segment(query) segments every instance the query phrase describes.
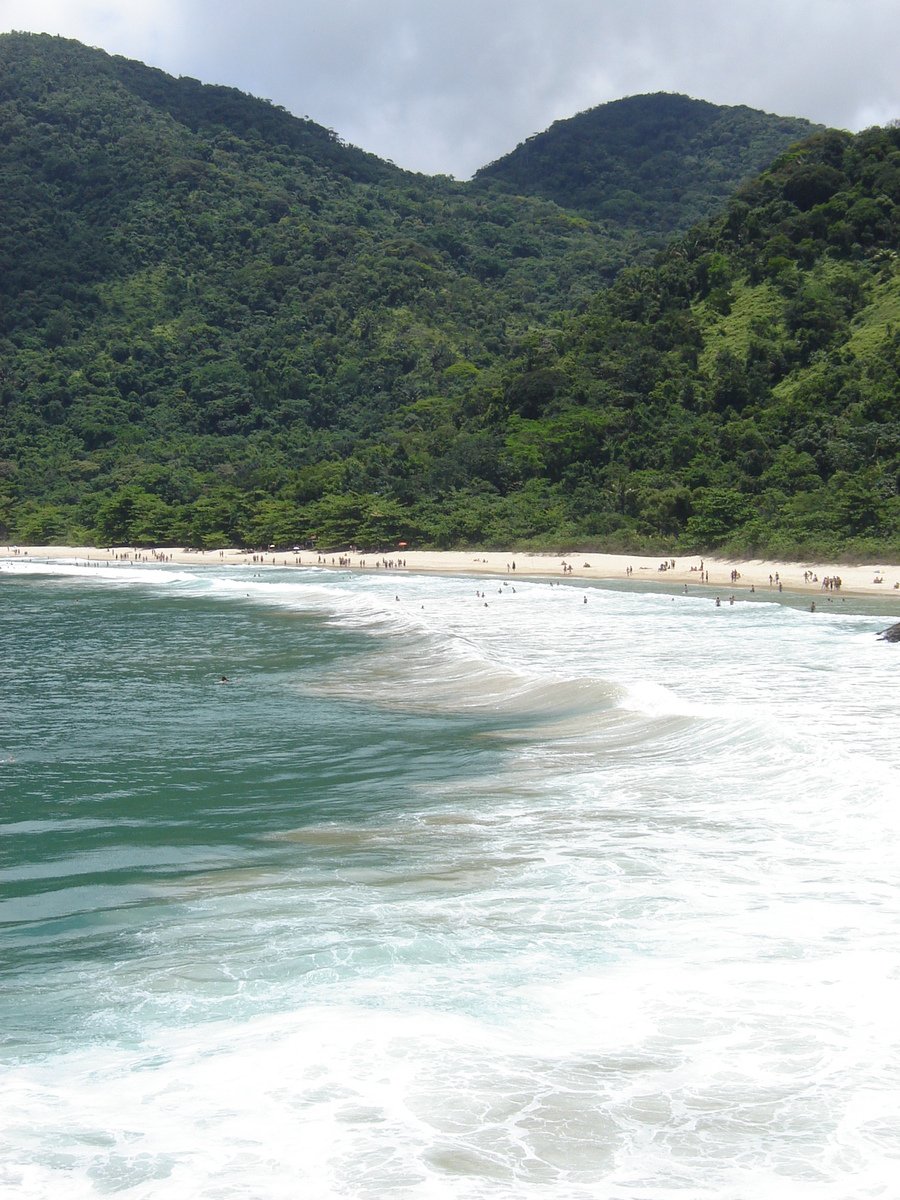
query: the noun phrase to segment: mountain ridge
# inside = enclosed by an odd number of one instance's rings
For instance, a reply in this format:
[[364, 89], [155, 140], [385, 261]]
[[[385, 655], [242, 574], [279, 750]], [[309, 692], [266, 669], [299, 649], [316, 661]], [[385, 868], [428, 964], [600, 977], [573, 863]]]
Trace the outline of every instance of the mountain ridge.
[[[269, 141], [281, 143], [297, 151], [312, 150], [334, 170], [360, 181], [401, 172], [401, 168], [344, 141], [338, 134], [307, 117], [298, 117], [279, 106], [226, 85], [204, 83], [190, 76], [174, 76], [161, 69], [57, 35], [12, 32], [0, 35], [0, 46], [17, 44], [26, 50], [30, 44], [38, 53], [51, 53], [56, 85], [64, 83], [67, 74], [87, 69], [116, 81], [130, 94], [158, 108], [164, 108], [175, 121], [193, 130], [227, 128], [236, 133], [251, 133]], [[0, 98], [10, 95], [17, 79], [16, 67], [27, 69], [28, 61], [7, 55], [4, 60], [5, 79], [0, 82]]]
[[783, 117], [746, 107], [718, 105], [676, 93], [647, 93], [605, 103], [556, 122], [475, 173], [475, 178], [495, 180], [522, 194], [539, 196], [598, 219], [618, 218], [628, 212], [638, 225], [661, 235], [672, 235], [713, 214], [740, 185], [767, 166], [788, 141], [800, 141], [825, 128], [804, 119]]
[[896, 444], [900, 134], [890, 128], [855, 136], [827, 130], [798, 145], [785, 133], [781, 154], [716, 213], [655, 252], [663, 234], [645, 212], [605, 221], [485, 178], [469, 184], [412, 174], [343, 145], [336, 135], [237, 91], [184, 82], [58, 38], [0, 36], [0, 177], [6, 204], [0, 235], [0, 526], [15, 540], [271, 544], [316, 536], [321, 543], [554, 544], [602, 540], [604, 545], [825, 550], [888, 544], [896, 522], [900, 452]]

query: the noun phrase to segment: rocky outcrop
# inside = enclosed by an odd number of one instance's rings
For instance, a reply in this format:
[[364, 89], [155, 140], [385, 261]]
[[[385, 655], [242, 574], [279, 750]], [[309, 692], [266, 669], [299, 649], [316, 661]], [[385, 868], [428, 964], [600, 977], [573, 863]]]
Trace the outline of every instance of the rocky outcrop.
[[891, 642], [900, 642], [900, 621], [880, 633], [877, 639]]

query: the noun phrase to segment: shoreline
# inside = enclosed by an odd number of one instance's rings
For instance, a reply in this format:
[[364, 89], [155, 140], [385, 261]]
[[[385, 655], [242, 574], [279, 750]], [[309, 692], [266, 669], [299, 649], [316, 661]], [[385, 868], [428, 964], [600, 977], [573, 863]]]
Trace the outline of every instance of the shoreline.
[[[573, 551], [567, 555], [473, 550], [412, 550], [401, 548], [375, 553], [352, 551], [321, 554], [314, 550], [287, 551], [195, 550], [184, 548], [159, 548], [63, 546], [10, 546], [0, 552], [0, 561], [73, 561], [107, 565], [176, 565], [198, 567], [231, 566], [266, 568], [309, 568], [439, 574], [538, 577], [592, 581], [622, 581], [720, 589], [728, 594], [751, 591], [776, 595], [784, 592], [885, 598], [900, 603], [900, 565], [887, 563], [854, 565], [831, 562], [791, 562], [764, 559], [732, 560], [700, 555], [690, 555], [665, 559], [650, 556]], [[824, 580], [840, 578], [840, 588], [825, 587]]]

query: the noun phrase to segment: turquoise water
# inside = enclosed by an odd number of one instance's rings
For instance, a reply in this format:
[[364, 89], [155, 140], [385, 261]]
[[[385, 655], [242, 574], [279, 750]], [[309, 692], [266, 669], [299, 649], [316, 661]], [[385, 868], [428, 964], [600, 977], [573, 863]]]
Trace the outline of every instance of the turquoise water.
[[107, 568], [9, 562], [0, 573], [2, 1038], [5, 1105], [0, 1120], [0, 1185], [23, 1197], [581, 1197], [833, 1197], [891, 1196], [898, 1154], [900, 907], [897, 903], [899, 652], [873, 636], [897, 616], [875, 602], [818, 613], [762, 601], [715, 610], [710, 595], [369, 573]]

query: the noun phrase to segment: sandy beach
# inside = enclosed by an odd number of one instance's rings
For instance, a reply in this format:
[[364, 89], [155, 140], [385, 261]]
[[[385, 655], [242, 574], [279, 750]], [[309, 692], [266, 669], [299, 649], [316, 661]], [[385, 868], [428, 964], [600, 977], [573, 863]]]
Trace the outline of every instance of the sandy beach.
[[[315, 550], [287, 551], [246, 551], [236, 548], [202, 551], [183, 548], [148, 549], [123, 546], [103, 548], [80, 546], [11, 546], [0, 550], [0, 563], [3, 559], [60, 560], [124, 565], [161, 562], [192, 566], [327, 567], [337, 570], [378, 570], [475, 575], [566, 578], [588, 580], [625, 580], [689, 588], [703, 586], [729, 594], [750, 590], [776, 594], [783, 591], [868, 596], [882, 596], [900, 603], [900, 565], [887, 562], [857, 565], [828, 562], [738, 561], [694, 555], [664, 559], [640, 555], [573, 552], [566, 555], [477, 550], [434, 551], [399, 548], [378, 553], [350, 552], [318, 554]], [[827, 588], [825, 580], [840, 579], [840, 589]]]

